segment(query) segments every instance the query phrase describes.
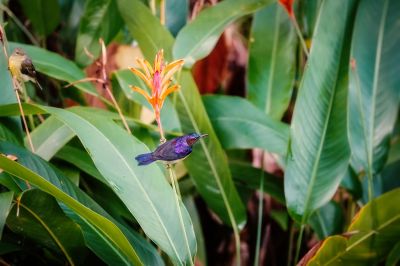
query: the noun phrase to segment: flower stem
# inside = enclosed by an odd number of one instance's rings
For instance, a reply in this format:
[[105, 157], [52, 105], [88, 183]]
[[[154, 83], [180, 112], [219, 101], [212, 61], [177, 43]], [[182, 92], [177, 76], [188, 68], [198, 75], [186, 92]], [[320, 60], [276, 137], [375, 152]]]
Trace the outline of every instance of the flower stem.
[[177, 179], [174, 170], [172, 169], [172, 165], [167, 164], [166, 167], [169, 171], [171, 182], [174, 192], [174, 196], [177, 209], [178, 209], [178, 213], [181, 227], [184, 234], [185, 242], [188, 254], [189, 254], [190, 260], [190, 265], [194, 265], [191, 252], [190, 250], [189, 243], [187, 236], [187, 232], [186, 232], [182, 214], [180, 206], [180, 200], [178, 196], [178, 190], [176, 184], [175, 186], [175, 182], [177, 182]]
[[258, 193], [259, 195], [259, 201], [257, 231], [256, 248], [255, 253], [254, 266], [256, 266], [260, 265], [259, 258], [261, 240], [262, 224], [263, 209], [264, 195], [264, 150], [263, 152], [260, 161], [261, 161], [261, 165], [260, 184]]
[[165, 12], [165, 1], [167, 0], [160, 0], [160, 21], [161, 25], [165, 25], [166, 21]]
[[295, 266], [299, 258], [300, 252], [302, 241], [304, 230], [305, 226], [303, 225], [302, 224], [300, 230], [299, 235], [297, 241], [296, 249], [296, 253], [294, 263]]
[[294, 15], [290, 17], [295, 28], [296, 32], [298, 36], [302, 47], [305, 54], [306, 54], [307, 58], [309, 57], [309, 52], [303, 36], [298, 23], [296, 18]]

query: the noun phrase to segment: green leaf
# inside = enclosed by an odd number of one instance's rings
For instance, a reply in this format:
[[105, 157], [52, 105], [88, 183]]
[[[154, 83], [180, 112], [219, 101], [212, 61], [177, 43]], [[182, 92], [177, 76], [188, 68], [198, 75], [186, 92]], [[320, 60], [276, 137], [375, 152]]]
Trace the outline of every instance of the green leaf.
[[[139, 0], [116, 0], [122, 17], [127, 27], [133, 36], [139, 43], [141, 51], [148, 60], [152, 61], [159, 49], [164, 49], [164, 55], [169, 61], [172, 57], [172, 47], [174, 40], [172, 36], [160, 23], [158, 18], [152, 15], [151, 11]], [[131, 11], [135, 9], [135, 13]]]
[[[73, 62], [65, 58], [58, 54], [48, 51], [44, 49], [29, 45], [18, 43], [10, 43], [10, 48], [13, 49], [19, 47], [23, 49], [32, 60], [35, 67], [37, 71], [47, 75], [53, 78], [64, 81], [70, 83], [83, 79], [86, 77], [83, 71]], [[89, 82], [75, 84], [74, 86], [84, 92], [97, 97], [102, 98], [98, 94], [94, 86]], [[70, 87], [65, 89], [71, 89]]]
[[355, 70], [351, 71], [349, 97], [349, 135], [352, 152], [352, 165], [357, 172], [364, 170], [371, 177], [382, 170], [388, 155], [391, 134], [394, 127], [399, 106], [400, 68], [400, 56], [398, 52], [400, 48], [400, 40], [396, 33], [400, 31], [400, 26], [397, 22], [400, 14], [400, 2], [395, 0], [385, 0], [381, 1], [367, 0], [360, 2], [355, 24], [352, 46], [352, 56], [357, 64]]
[[175, 36], [186, 23], [189, 16], [189, 0], [170, 0], [166, 1], [166, 25], [170, 32]]
[[307, 265], [373, 265], [386, 256], [397, 242], [400, 237], [400, 207], [398, 203], [400, 200], [400, 189], [396, 189], [381, 196], [373, 200], [361, 209], [347, 230], [349, 237], [343, 236], [333, 236], [326, 239]]
[[248, 67], [247, 76], [247, 91], [248, 99], [258, 107], [273, 118], [277, 120], [281, 119], [289, 104], [291, 99], [295, 76], [296, 58], [297, 38], [292, 23], [283, 7], [278, 2], [266, 7], [255, 13], [251, 30]]
[[84, 258], [87, 251], [84, 246], [82, 233], [79, 226], [69, 219], [60, 208], [56, 201], [49, 195], [36, 189], [23, 192], [19, 197], [19, 203], [14, 205], [7, 219], [7, 226], [14, 232], [35, 240], [35, 241], [65, 257], [64, 263], [72, 265], [76, 264]]
[[225, 149], [238, 149], [261, 148], [273, 153], [277, 153], [282, 155], [286, 154], [289, 135], [289, 128], [286, 124], [277, 121], [268, 116], [253, 105], [247, 100], [239, 97], [229, 96], [214, 95], [212, 96], [203, 96], [203, 101], [211, 121], [221, 143]]
[[2, 237], [3, 229], [6, 222], [6, 220], [10, 210], [14, 194], [15, 193], [11, 191], [9, 192], [4, 192], [0, 194], [0, 240]]
[[101, 174], [96, 168], [92, 160], [88, 154], [82, 150], [78, 148], [70, 146], [65, 146], [56, 154], [55, 158], [61, 159], [75, 166], [82, 171], [94, 177], [101, 182], [105, 184], [107, 184], [107, 183], [104, 178]]
[[26, 180], [37, 187], [55, 197], [56, 199], [61, 201], [78, 214], [86, 221], [89, 223], [92, 228], [102, 233], [107, 240], [112, 243], [116, 256], [118, 256], [129, 265], [129, 261], [133, 261], [140, 265], [142, 265], [136, 253], [128, 241], [122, 233], [112, 222], [83, 205], [74, 199], [57, 187], [39, 175], [38, 175], [29, 169], [9, 159], [2, 155], [0, 155], [0, 167], [5, 171], [19, 178]]
[[341, 181], [340, 186], [344, 187], [353, 197], [354, 200], [357, 200], [362, 197], [363, 189], [362, 191], [362, 186], [361, 182], [359, 178], [352, 168], [349, 166], [347, 170], [345, 175]]
[[[69, 127], [76, 134], [91, 156], [97, 168], [110, 186], [134, 216], [146, 234], [155, 242], [177, 263], [188, 261], [190, 258], [185, 247], [185, 243], [181, 228], [174, 218], [178, 217], [177, 210], [172, 190], [158, 166], [154, 164], [150, 166], [139, 167], [133, 159], [136, 155], [149, 152], [145, 146], [109, 119], [104, 118], [101, 114], [96, 114], [83, 108], [74, 108], [70, 111], [54, 108], [41, 106], [40, 108], [47, 111], [55, 116]], [[184, 222], [191, 253], [195, 255], [195, 238], [189, 216], [184, 207], [181, 208], [184, 216]]]
[[[252, 190], [256, 190], [260, 188], [260, 183], [261, 169], [254, 168], [250, 163], [246, 163], [233, 161], [230, 161], [229, 164], [235, 183], [237, 187], [245, 187]], [[283, 204], [285, 203], [284, 193], [283, 188], [283, 182], [276, 177], [270, 174], [265, 172], [264, 175], [264, 193], [271, 195], [274, 199]]]
[[209, 119], [197, 88], [194, 82], [193, 78], [188, 70], [183, 70], [181, 76], [180, 83], [183, 89], [178, 91], [179, 96], [176, 105], [183, 132], [199, 132], [208, 134], [208, 139], [202, 139], [191, 155], [184, 162], [185, 165], [194, 181], [197, 189], [207, 203], [210, 208], [214, 210], [225, 223], [234, 226], [231, 219], [234, 219], [238, 227], [242, 228], [246, 220], [246, 216], [245, 209], [234, 186], [228, 164], [226, 156], [220, 144]]
[[185, 59], [185, 67], [191, 67], [196, 61], [205, 57], [211, 52], [226, 27], [234, 21], [263, 7], [274, 2], [273, 0], [225, 0], [211, 7], [202, 10], [196, 18], [190, 23], [185, 26], [178, 34], [173, 49], [173, 54], [175, 59]]
[[54, 31], [60, 21], [60, 8], [57, 0], [19, 0], [20, 3], [25, 14], [31, 22], [33, 27], [38, 34], [45, 37]]
[[311, 226], [316, 233], [319, 239], [323, 239], [331, 235], [337, 234], [342, 232], [344, 223], [344, 219], [342, 210], [339, 204], [333, 201], [330, 201], [325, 205], [315, 211], [310, 218], [309, 222]]
[[[7, 154], [13, 154], [18, 157], [18, 162], [41, 176], [68, 195], [86, 207], [110, 221], [109, 226], [106, 228], [110, 234], [115, 230], [114, 236], [123, 239], [127, 238], [139, 256], [141, 262], [146, 265], [160, 265], [160, 258], [155, 249], [142, 238], [137, 237], [134, 233], [117, 222], [92, 199], [75, 185], [59, 171], [51, 166], [41, 158], [27, 150], [16, 146], [5, 143], [0, 143], [0, 152]], [[84, 236], [86, 244], [93, 252], [108, 264], [113, 265], [127, 265], [127, 258], [122, 254], [120, 249], [113, 240], [106, 235], [104, 231], [92, 225], [92, 221], [80, 216], [80, 214], [75, 212], [63, 204], [59, 205], [68, 216], [81, 226]], [[101, 223], [103, 226], [107, 224]], [[123, 233], [121, 235], [120, 229]]]
[[291, 128], [291, 151], [288, 156], [288, 160], [285, 175], [285, 194], [288, 210], [292, 217], [301, 224], [305, 224], [313, 211], [328, 202], [335, 192], [347, 169], [350, 153], [348, 146], [347, 133], [346, 105], [348, 80], [349, 44], [348, 40], [352, 27], [352, 20], [355, 1], [340, 0], [336, 1], [324, 1], [321, 7], [318, 22], [314, 33], [313, 44], [299, 92], [293, 116]]
[[[209, 134], [208, 140], [202, 140], [194, 152], [184, 161], [187, 168], [196, 185], [197, 189], [212, 210], [218, 214], [225, 223], [230, 224], [234, 223], [240, 227], [245, 223], [246, 215], [244, 207], [233, 184], [231, 175], [228, 168], [226, 157], [210, 123], [201, 100], [198, 90], [192, 77], [189, 71], [182, 71], [180, 78], [177, 82], [181, 84], [182, 89], [178, 91], [176, 106], [181, 124], [182, 131], [186, 133], [193, 132], [201, 132]], [[127, 0], [117, 0], [121, 14], [132, 34], [139, 43], [141, 50], [147, 58], [153, 58], [158, 50], [163, 48], [165, 52], [164, 54], [167, 59], [171, 59], [173, 39], [171, 35], [160, 23], [143, 4], [136, 0], [131, 1]], [[135, 15], [129, 10], [137, 10]]]
[[385, 266], [397, 266], [400, 261], [400, 242], [398, 242], [392, 249], [387, 257], [387, 258]]
[[16, 135], [12, 130], [12, 127], [15, 125], [11, 119], [3, 118], [1, 119], [0, 120], [0, 141], [9, 141], [16, 144], [21, 144], [21, 142]]
[[311, 38], [314, 32], [315, 25], [317, 20], [319, 8], [323, 0], [308, 0], [301, 3], [305, 6], [303, 7], [304, 13], [304, 25], [306, 34], [308, 38]]
[[89, 65], [92, 60], [85, 54], [84, 47], [96, 57], [99, 56], [101, 49], [99, 42], [99, 37], [104, 40], [105, 44], [109, 43], [123, 26], [123, 22], [118, 11], [117, 5], [115, 0], [90, 0], [86, 2], [84, 11], [80, 23], [75, 52], [75, 60], [81, 65]]
[[75, 135], [67, 126], [52, 116], [47, 119], [31, 132], [31, 137], [33, 145], [35, 148], [35, 153], [37, 154], [45, 160], [49, 160], [67, 143], [72, 139]]

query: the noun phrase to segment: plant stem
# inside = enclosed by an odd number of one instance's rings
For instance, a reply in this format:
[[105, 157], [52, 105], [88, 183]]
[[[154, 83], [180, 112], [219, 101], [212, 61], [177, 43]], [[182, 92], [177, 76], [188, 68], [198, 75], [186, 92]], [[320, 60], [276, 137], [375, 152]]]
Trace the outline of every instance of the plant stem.
[[108, 94], [111, 99], [113, 104], [119, 115], [126, 129], [129, 134], [132, 134], [130, 129], [122, 112], [109, 87], [108, 83], [108, 79], [106, 71], [107, 58], [107, 54], [105, 45], [103, 40], [100, 37], [99, 42], [101, 46], [102, 55], [101, 53], [102, 58], [101, 59], [102, 83], [103, 89], [107, 91]]
[[[170, 178], [171, 182], [173, 188], [175, 201], [179, 217], [180, 224], [183, 232], [187, 251], [189, 255], [190, 259], [190, 265], [194, 266], [193, 258], [191, 253], [188, 239], [187, 234], [185, 227], [181, 210], [180, 205], [179, 203], [181, 199], [180, 196], [181, 195], [180, 191], [178, 192], [179, 187], [177, 184], [177, 179], [175, 173], [170, 164], [167, 164], [166, 167], [169, 173]], [[160, 111], [158, 110], [154, 110], [156, 113], [156, 118], [160, 132], [160, 143], [162, 144], [166, 142], [166, 139], [165, 139], [161, 121], [160, 116]]]
[[304, 231], [304, 227], [306, 226], [302, 225], [301, 226], [298, 238], [297, 240], [296, 251], [295, 259], [293, 265], [297, 265], [296, 264], [299, 258], [300, 252], [302, 241]]
[[168, 169], [171, 181], [172, 186], [174, 191], [174, 196], [177, 209], [178, 209], [178, 213], [181, 227], [184, 234], [185, 242], [188, 254], [189, 254], [190, 258], [190, 265], [194, 265], [191, 252], [190, 250], [189, 243], [187, 236], [187, 232], [186, 232], [182, 214], [181, 211], [179, 201], [180, 203], [180, 199], [178, 197], [177, 186], [176, 188], [175, 182], [177, 182], [177, 179], [174, 170], [173, 170], [171, 165], [167, 164], [166, 167]]
[[290, 266], [291, 264], [292, 258], [292, 254], [294, 238], [294, 223], [293, 223], [290, 230], [289, 241], [288, 253], [287, 266]]
[[151, 11], [154, 16], [156, 15], [156, 1], [154, 0], [149, 0], [149, 4]]
[[307, 46], [304, 39], [298, 23], [296, 18], [294, 15], [290, 17], [295, 28], [296, 32], [298, 36], [302, 47], [305, 54], [306, 54], [307, 58], [309, 57], [309, 54]]
[[258, 266], [260, 264], [259, 260], [260, 246], [261, 242], [262, 222], [263, 211], [264, 193], [264, 150], [263, 152], [260, 159], [261, 163], [261, 171], [260, 180], [259, 195], [258, 218], [257, 229], [256, 248], [255, 253], [254, 266]]
[[13, 78], [13, 83], [14, 89], [18, 103], [20, 111], [21, 116], [23, 121], [23, 123], [27, 136], [31, 151], [34, 153], [35, 151], [32, 140], [30, 134], [29, 129], [27, 124], [22, 106], [22, 105], [18, 91], [19, 88], [18, 81], [15, 80], [15, 78]]
[[22, 30], [32, 43], [36, 46], [40, 46], [39, 42], [37, 41], [29, 31], [18, 18], [13, 13], [8, 7], [2, 4], [0, 4], [0, 9], [7, 13], [8, 16], [12, 19], [13, 19], [17, 26]]
[[165, 12], [165, 1], [167, 0], [160, 0], [160, 21], [161, 25], [165, 25], [166, 21]]

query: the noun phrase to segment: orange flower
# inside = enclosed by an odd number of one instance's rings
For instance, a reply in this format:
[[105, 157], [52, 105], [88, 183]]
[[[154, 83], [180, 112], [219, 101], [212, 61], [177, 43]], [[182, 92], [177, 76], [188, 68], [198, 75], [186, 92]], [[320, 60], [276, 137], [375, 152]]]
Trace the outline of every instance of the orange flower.
[[184, 62], [183, 60], [177, 60], [169, 64], [165, 64], [163, 56], [163, 50], [160, 50], [156, 55], [153, 68], [147, 60], [143, 59], [137, 59], [138, 64], [142, 67], [142, 71], [135, 68], [129, 68], [133, 73], [143, 80], [150, 90], [152, 94], [149, 94], [144, 90], [136, 86], [130, 86], [132, 90], [137, 92], [143, 95], [151, 105], [155, 113], [156, 119], [159, 125], [161, 134], [163, 138], [163, 134], [162, 129], [160, 121], [160, 112], [164, 102], [165, 98], [170, 94], [180, 88], [180, 86], [176, 84], [171, 86], [172, 78], [173, 74], [181, 68]]

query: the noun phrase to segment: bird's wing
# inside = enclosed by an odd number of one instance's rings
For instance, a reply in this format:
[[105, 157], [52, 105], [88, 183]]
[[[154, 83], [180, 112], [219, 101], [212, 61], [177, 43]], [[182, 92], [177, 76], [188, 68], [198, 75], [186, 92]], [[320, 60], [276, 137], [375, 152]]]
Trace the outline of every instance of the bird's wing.
[[33, 81], [36, 81], [36, 71], [31, 59], [30, 58], [26, 58], [26, 59], [22, 61], [21, 66], [21, 73], [33, 79]]
[[183, 158], [190, 154], [191, 150], [190, 148], [184, 151], [176, 151], [175, 147], [177, 142], [176, 139], [175, 140], [169, 141], [161, 145], [154, 151], [153, 156], [154, 156], [159, 159], [162, 160], [170, 161]]

